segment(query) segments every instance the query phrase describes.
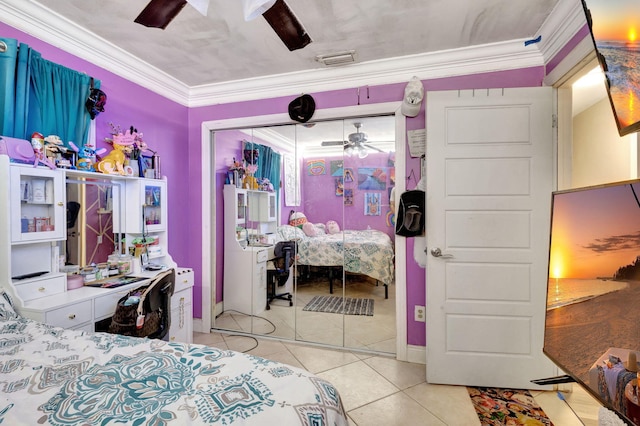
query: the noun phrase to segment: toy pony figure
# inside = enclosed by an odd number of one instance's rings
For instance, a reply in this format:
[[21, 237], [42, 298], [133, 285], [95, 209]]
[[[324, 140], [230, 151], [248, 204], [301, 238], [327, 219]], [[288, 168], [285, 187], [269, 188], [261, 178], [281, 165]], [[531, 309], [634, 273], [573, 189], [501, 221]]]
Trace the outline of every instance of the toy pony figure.
[[130, 129], [123, 133], [119, 133], [113, 136], [113, 138], [110, 142], [112, 143], [114, 149], [101, 160], [96, 166], [99, 172], [107, 174], [117, 174], [124, 175], [131, 174], [127, 171], [125, 171], [125, 164], [128, 156], [133, 150], [135, 144], [139, 134], [133, 130], [135, 129]]

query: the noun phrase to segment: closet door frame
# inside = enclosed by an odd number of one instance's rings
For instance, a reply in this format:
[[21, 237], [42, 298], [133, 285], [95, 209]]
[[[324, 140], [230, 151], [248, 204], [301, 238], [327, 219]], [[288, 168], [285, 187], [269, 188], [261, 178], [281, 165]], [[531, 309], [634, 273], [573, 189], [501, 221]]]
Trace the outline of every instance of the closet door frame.
[[[194, 330], [209, 333], [213, 325], [213, 318], [220, 313], [220, 307], [214, 303], [216, 297], [215, 290], [216, 265], [211, 260], [217, 257], [214, 231], [216, 227], [216, 219], [213, 213], [217, 210], [215, 197], [210, 197], [216, 172], [211, 166], [215, 161], [214, 133], [217, 131], [277, 125], [298, 124], [285, 113], [277, 114], [209, 121], [203, 122], [201, 126], [201, 152], [202, 224], [203, 235], [202, 242], [202, 319], [194, 319]], [[401, 101], [368, 105], [363, 105], [317, 110], [314, 115], [314, 120], [323, 120], [352, 118], [386, 114], [395, 115], [396, 151], [396, 176], [406, 176], [406, 145], [405, 141], [406, 129], [406, 120], [400, 111]], [[407, 342], [406, 267], [396, 267], [395, 287], [396, 295], [396, 359], [406, 361], [408, 352]], [[397, 265], [406, 265], [406, 245], [403, 237], [396, 236], [395, 257]], [[397, 179], [396, 184], [396, 192], [402, 193], [406, 188], [404, 179]]]

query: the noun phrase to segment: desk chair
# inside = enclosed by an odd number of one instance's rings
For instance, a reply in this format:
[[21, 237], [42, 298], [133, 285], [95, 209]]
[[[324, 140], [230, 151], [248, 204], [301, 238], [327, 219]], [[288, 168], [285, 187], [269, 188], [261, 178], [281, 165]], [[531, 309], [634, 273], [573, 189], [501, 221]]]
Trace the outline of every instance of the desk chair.
[[274, 269], [267, 269], [267, 302], [266, 309], [270, 310], [270, 304], [274, 299], [289, 300], [289, 306], [293, 306], [292, 297], [291, 292], [284, 292], [278, 293], [286, 284], [290, 276], [291, 268], [294, 262], [297, 249], [296, 241], [283, 241], [276, 243], [274, 249], [274, 259], [272, 259]]
[[[171, 297], [174, 291], [175, 283], [175, 269], [170, 269], [160, 273], [152, 279], [148, 286], [138, 289], [140, 293], [140, 303], [129, 306], [123, 305], [129, 294], [120, 299], [108, 330], [109, 333], [140, 337], [147, 337], [153, 339], [165, 339], [170, 328], [171, 314]], [[148, 324], [140, 330], [136, 326], [136, 318], [141, 313], [146, 317]], [[137, 292], [135, 290], [129, 293]]]

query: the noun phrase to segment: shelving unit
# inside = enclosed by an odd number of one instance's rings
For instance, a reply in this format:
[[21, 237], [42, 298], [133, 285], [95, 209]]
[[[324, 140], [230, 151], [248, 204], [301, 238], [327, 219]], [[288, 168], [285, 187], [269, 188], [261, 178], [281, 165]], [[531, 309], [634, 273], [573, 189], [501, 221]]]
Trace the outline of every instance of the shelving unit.
[[267, 300], [266, 289], [267, 261], [273, 257], [273, 247], [255, 242], [260, 236], [275, 231], [277, 226], [277, 215], [276, 194], [262, 191], [257, 191], [238, 188], [233, 185], [224, 185], [224, 192], [224, 287], [223, 292], [224, 310], [231, 310], [250, 315], [257, 315], [266, 309]]
[[[52, 325], [94, 332], [94, 324], [111, 316], [119, 299], [130, 289], [143, 285], [144, 281], [109, 289], [83, 286], [77, 289], [67, 290], [67, 276], [59, 270], [60, 258], [67, 239], [66, 204], [66, 181], [78, 184], [99, 180], [113, 183], [112, 211], [100, 210], [94, 214], [112, 214], [114, 239], [124, 236], [127, 252], [135, 239], [151, 236], [157, 241], [153, 255], [148, 257], [154, 262], [169, 268], [176, 268], [176, 285], [172, 301], [172, 322], [169, 334], [171, 340], [188, 342], [192, 340], [193, 303], [192, 290], [194, 282], [193, 269], [178, 268], [168, 252], [167, 223], [167, 180], [145, 179], [59, 169], [55, 170], [10, 162], [8, 156], [0, 155], [0, 181], [9, 183], [0, 187], [0, 198], [10, 202], [0, 204], [0, 286], [13, 296], [18, 312], [22, 315]], [[134, 275], [152, 279], [157, 271], [135, 271]]]

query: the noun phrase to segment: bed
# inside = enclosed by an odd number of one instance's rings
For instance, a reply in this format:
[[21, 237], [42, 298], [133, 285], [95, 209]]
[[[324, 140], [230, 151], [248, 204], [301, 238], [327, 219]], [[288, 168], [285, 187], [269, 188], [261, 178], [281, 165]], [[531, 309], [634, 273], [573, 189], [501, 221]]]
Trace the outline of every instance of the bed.
[[0, 290], [0, 422], [8, 425], [27, 424], [83, 425], [90, 424], [180, 425], [195, 424], [245, 425], [348, 425], [341, 400], [335, 388], [328, 382], [304, 370], [250, 355], [193, 344], [176, 343], [102, 333], [90, 333], [53, 327], [16, 315]]
[[[376, 230], [346, 230], [333, 234], [319, 232], [314, 236], [307, 236], [300, 228], [287, 225], [283, 225], [277, 228], [278, 239], [283, 240], [294, 240], [298, 241], [297, 264], [304, 265], [326, 267], [343, 267], [346, 272], [366, 275], [382, 283], [385, 287], [385, 298], [388, 298], [388, 285], [394, 281], [394, 249], [392, 241], [386, 233]], [[330, 274], [330, 287], [332, 287], [332, 278]]]

